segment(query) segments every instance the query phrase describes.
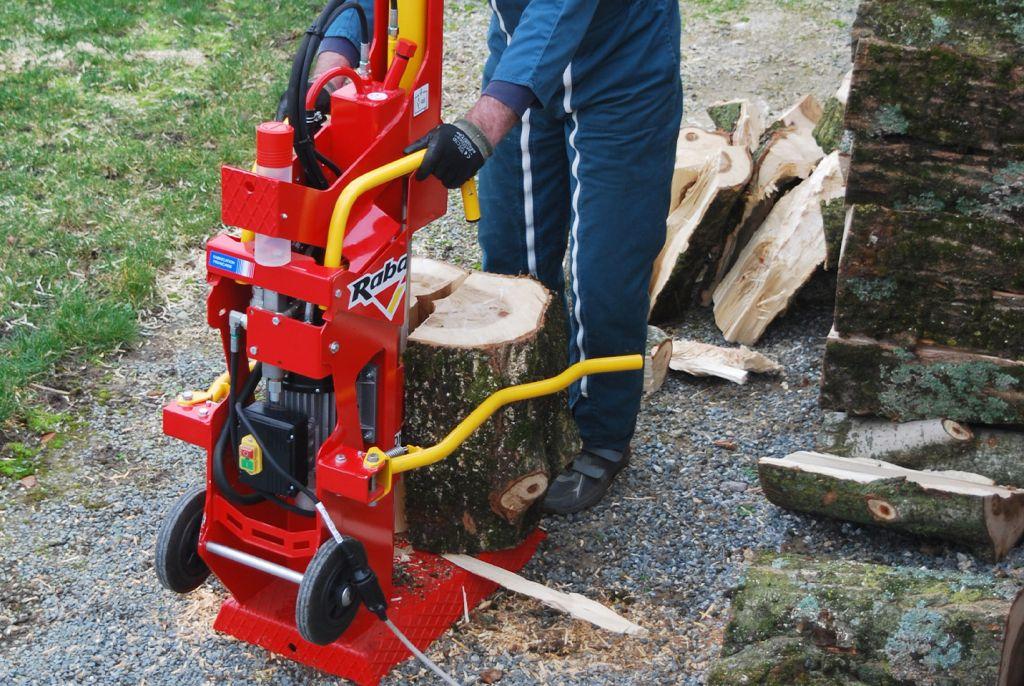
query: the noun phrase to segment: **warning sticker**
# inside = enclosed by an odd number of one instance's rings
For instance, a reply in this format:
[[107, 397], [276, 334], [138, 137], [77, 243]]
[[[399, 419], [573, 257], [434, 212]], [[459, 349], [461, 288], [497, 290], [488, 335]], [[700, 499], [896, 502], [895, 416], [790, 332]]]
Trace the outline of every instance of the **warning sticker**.
[[429, 83], [423, 85], [415, 90], [413, 96], [413, 115], [417, 116], [424, 112], [428, 109], [430, 97], [429, 92]]
[[254, 269], [254, 263], [248, 260], [211, 250], [209, 253], [208, 262], [209, 267], [228, 272], [244, 277], [251, 277]]

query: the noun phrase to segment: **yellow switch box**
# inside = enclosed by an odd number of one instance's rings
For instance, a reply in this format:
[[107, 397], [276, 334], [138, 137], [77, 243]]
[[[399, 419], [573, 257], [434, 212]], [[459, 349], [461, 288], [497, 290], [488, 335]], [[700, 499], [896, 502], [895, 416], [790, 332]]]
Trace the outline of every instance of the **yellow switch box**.
[[251, 435], [246, 435], [240, 440], [238, 459], [238, 465], [240, 470], [250, 475], [256, 475], [262, 472], [263, 468], [262, 463], [262, 452], [258, 444]]

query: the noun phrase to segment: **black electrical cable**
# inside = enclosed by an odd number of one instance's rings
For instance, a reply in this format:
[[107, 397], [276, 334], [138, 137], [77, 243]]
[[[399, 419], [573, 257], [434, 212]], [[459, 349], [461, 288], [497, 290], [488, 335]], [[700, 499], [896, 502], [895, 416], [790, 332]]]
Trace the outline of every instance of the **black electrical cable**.
[[[224, 465], [225, 448], [231, 434], [231, 425], [235, 421], [233, 416], [236, 405], [232, 403], [229, 407], [229, 416], [215, 445], [211, 461], [215, 485], [228, 500], [238, 505], [251, 505], [262, 502], [267, 498], [261, 493], [243, 494], [234, 489], [227, 477]], [[262, 371], [261, 364], [257, 363], [251, 371], [247, 382], [240, 393], [234, 397], [245, 399], [251, 396], [261, 377]], [[238, 352], [232, 352], [229, 363], [232, 369], [237, 372], [238, 362]], [[233, 389], [238, 374], [231, 374], [229, 380], [229, 389]], [[229, 403], [231, 396], [231, 390], [229, 390]]]
[[308, 76], [313, 61], [326, 30], [341, 13], [348, 10], [355, 10], [359, 16], [362, 44], [369, 42], [369, 32], [368, 23], [363, 8], [353, 0], [331, 0], [304, 36], [293, 62], [289, 82], [290, 101], [288, 105], [289, 120], [294, 130], [294, 148], [308, 185], [321, 190], [327, 188], [328, 184], [319, 165], [318, 155], [306, 121], [305, 102], [309, 85]]
[[305, 494], [314, 502], [319, 502], [316, 494], [304, 484], [299, 481], [280, 466], [259, 435], [255, 427], [250, 421], [243, 411], [241, 401], [236, 405], [236, 413], [245, 428], [257, 443], [261, 450], [263, 457], [275, 472], [284, 479], [289, 482], [299, 491]]

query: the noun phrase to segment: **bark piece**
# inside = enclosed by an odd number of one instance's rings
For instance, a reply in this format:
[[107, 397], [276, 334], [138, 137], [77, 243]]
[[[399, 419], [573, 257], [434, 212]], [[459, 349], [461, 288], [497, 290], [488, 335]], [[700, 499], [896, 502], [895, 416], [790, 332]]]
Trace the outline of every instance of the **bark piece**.
[[958, 471], [980, 474], [1003, 486], [1024, 487], [1024, 433], [977, 425], [973, 426], [947, 419], [928, 419], [899, 423], [883, 419], [856, 417], [841, 413], [828, 413], [816, 442], [817, 451], [844, 456], [877, 459], [915, 470]]
[[834, 332], [827, 338], [822, 373], [821, 404], [823, 408], [861, 415], [874, 415], [900, 421], [943, 417], [967, 423], [1024, 425], [1024, 362], [927, 345], [902, 346], [861, 336], [842, 336]]
[[822, 111], [822, 115], [812, 131], [812, 135], [826, 155], [840, 148], [843, 139], [845, 128], [844, 121], [846, 105], [848, 101], [853, 73], [851, 69], [844, 77], [838, 90], [826, 103]]
[[749, 372], [762, 373], [778, 373], [783, 368], [775, 361], [760, 353], [743, 346], [736, 348], [728, 348], [687, 340], [675, 340], [672, 344], [671, 369], [697, 376], [716, 376], [741, 385], [747, 383]]
[[1004, 154], [1010, 159], [1020, 159], [1024, 151], [1024, 119], [1019, 115], [1024, 109], [1024, 73], [1017, 58], [988, 58], [978, 57], [943, 46], [918, 49], [899, 46], [872, 39], [858, 41], [855, 72], [846, 115], [846, 125], [857, 137], [911, 139], [935, 144], [957, 151], [985, 151]]
[[683, 201], [667, 218], [666, 241], [654, 264], [650, 289], [650, 319], [656, 323], [677, 317], [693, 303], [696, 288], [712, 274], [726, 234], [735, 221], [739, 207], [738, 202], [751, 174], [750, 157], [745, 148], [730, 145], [707, 159], [696, 182], [687, 190]]
[[689, 188], [695, 183], [710, 157], [730, 146], [730, 138], [728, 134], [715, 131], [710, 132], [696, 127], [685, 127], [680, 130], [676, 148], [676, 160], [671, 189], [670, 215], [681, 204]]
[[777, 203], [772, 212], [741, 252], [734, 266], [714, 291], [713, 301], [716, 322], [728, 341], [751, 345], [758, 340], [770, 322], [785, 309], [791, 298], [825, 259], [825, 238], [823, 226], [822, 203], [842, 197], [844, 186], [838, 153], [834, 152], [822, 162], [808, 179]]
[[661, 388], [667, 375], [673, 350], [673, 341], [665, 332], [655, 326], [648, 326], [645, 355], [643, 392], [645, 396], [654, 394]]
[[731, 617], [725, 632], [724, 658], [710, 669], [708, 683], [715, 686], [779, 686], [795, 684], [822, 686], [915, 684], [919, 686], [984, 686], [1019, 683], [1006, 678], [1010, 670], [999, 670], [1004, 649], [1020, 639], [1017, 629], [1007, 630], [1007, 619], [1019, 618], [1022, 609], [1015, 582], [990, 576], [787, 555], [761, 557], [750, 567], [733, 598]]
[[489, 580], [507, 589], [536, 599], [548, 606], [612, 632], [630, 635], [642, 636], [648, 633], [646, 629], [626, 619], [609, 608], [578, 593], [565, 593], [527, 579], [515, 573], [470, 556], [447, 554], [443, 557], [453, 564], [481, 577]]
[[1016, 224], [996, 220], [937, 212], [899, 211], [873, 206], [855, 206], [840, 268], [837, 289], [836, 327], [840, 332], [894, 340], [908, 345], [923, 340], [968, 351], [1016, 358], [1024, 354], [1024, 272], [1019, 268], [1024, 258], [1024, 234]]
[[[404, 359], [406, 383], [406, 431], [410, 444], [426, 446], [436, 443], [493, 392], [505, 387], [553, 376], [567, 367], [566, 329], [563, 310], [543, 286], [531, 279], [473, 272], [448, 297], [435, 301], [433, 313], [410, 335]], [[440, 552], [474, 552], [507, 548], [519, 544], [539, 519], [536, 506], [551, 478], [561, 471], [577, 450], [577, 434], [563, 393], [505, 406], [480, 428], [452, 456], [432, 466], [406, 473], [406, 508], [410, 540], [417, 548]]]
[[821, 453], [797, 452], [782, 458], [760, 458], [758, 465], [759, 480], [767, 498], [780, 507], [859, 523], [894, 529], [909, 534], [952, 541], [971, 549], [982, 558], [1001, 560], [1024, 534], [1024, 490], [994, 485], [990, 479], [965, 472], [916, 471], [869, 458], [846, 458]]
[[732, 145], [744, 146], [752, 153], [756, 150], [766, 126], [766, 118], [767, 106], [763, 101], [752, 102], [745, 99], [739, 99], [715, 103], [707, 108], [708, 114], [718, 131], [729, 135]]
[[433, 312], [434, 302], [450, 295], [465, 280], [469, 272], [453, 264], [418, 256], [414, 256], [411, 262], [410, 276], [412, 297], [410, 301], [409, 326], [410, 331], [414, 330]]

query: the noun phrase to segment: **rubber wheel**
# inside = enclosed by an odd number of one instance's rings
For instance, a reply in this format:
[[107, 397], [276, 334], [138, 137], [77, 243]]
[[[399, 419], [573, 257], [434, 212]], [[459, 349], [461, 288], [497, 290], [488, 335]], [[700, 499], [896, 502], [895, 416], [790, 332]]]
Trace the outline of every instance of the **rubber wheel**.
[[[318, 550], [307, 567], [300, 585], [296, 602], [296, 624], [302, 637], [309, 642], [319, 645], [328, 645], [339, 638], [355, 617], [360, 601], [354, 592], [345, 593], [350, 581], [350, 571], [341, 550], [333, 539], [329, 539]], [[349, 601], [347, 605], [343, 599], [346, 595]]]
[[196, 486], [182, 495], [165, 517], [157, 537], [154, 566], [159, 581], [166, 589], [179, 593], [187, 593], [199, 587], [210, 574], [210, 569], [198, 554], [198, 543], [206, 494], [204, 486]]

